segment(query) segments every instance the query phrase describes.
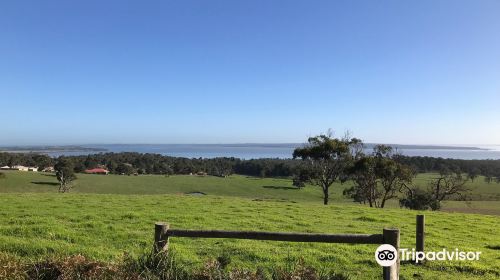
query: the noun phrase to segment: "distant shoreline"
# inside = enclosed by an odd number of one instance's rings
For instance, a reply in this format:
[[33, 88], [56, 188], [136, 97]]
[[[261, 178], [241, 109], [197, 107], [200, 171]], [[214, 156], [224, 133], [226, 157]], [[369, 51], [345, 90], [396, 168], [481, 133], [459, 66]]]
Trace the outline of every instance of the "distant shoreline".
[[[295, 148], [304, 145], [304, 143], [228, 143], [226, 144], [100, 144], [78, 145], [71, 145], [49, 146], [45, 145], [13, 146], [0, 146], [0, 152], [23, 153], [43, 153], [66, 152], [106, 152], [110, 150], [105, 146], [166, 146], [164, 147], [171, 146], [180, 147], [184, 146], [199, 147], [218, 147], [222, 148], [226, 147], [233, 148], [242, 148], [246, 147], [253, 148]], [[491, 149], [470, 146], [431, 145], [419, 145], [397, 144], [384, 144], [392, 147], [396, 149], [411, 149], [434, 150], [454, 150], [487, 151]], [[365, 143], [365, 148], [369, 149], [378, 144], [374, 143]]]
[[[189, 158], [209, 158], [224, 157], [246, 159], [275, 158], [286, 159], [292, 158], [293, 152], [295, 148], [303, 146], [305, 143], [234, 143], [230, 144], [93, 144], [71, 145], [34, 145], [26, 146], [16, 145], [0, 147], [0, 152], [12, 153], [37, 154], [44, 154], [54, 158], [61, 156], [85, 156], [93, 154], [106, 153], [126, 153], [157, 154], [165, 156]], [[467, 159], [500, 159], [500, 146], [476, 146], [432, 145], [419, 145], [385, 144], [393, 147], [395, 152], [407, 156], [416, 156], [442, 158]], [[365, 143], [364, 152], [368, 154], [373, 152], [374, 143]]]
[[43, 153], [64, 152], [104, 152], [108, 149], [100, 148], [95, 148], [80, 146], [70, 145], [65, 146], [6, 146], [0, 147], [0, 152], [19, 153]]

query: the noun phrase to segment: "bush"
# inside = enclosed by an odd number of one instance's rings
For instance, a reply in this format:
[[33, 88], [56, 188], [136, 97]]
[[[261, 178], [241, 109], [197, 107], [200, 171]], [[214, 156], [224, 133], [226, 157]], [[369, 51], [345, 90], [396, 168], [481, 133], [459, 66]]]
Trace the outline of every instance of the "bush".
[[399, 200], [400, 207], [403, 207], [414, 210], [426, 210], [430, 209], [432, 210], [436, 210], [440, 209], [440, 203], [433, 196], [431, 192], [415, 188], [407, 192], [407, 194], [405, 198]]

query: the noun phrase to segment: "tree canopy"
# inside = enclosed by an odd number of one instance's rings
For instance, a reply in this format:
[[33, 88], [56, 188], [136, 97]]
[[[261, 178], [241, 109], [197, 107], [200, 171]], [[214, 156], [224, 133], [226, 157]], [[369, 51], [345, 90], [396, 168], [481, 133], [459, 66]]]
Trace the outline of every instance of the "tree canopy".
[[76, 178], [76, 177], [74, 173], [74, 167], [72, 161], [66, 158], [62, 157], [58, 161], [54, 167], [54, 168], [56, 172], [56, 177], [59, 182], [60, 186], [59, 187], [59, 192], [63, 192], [61, 193], [68, 192], [71, 188], [71, 184]]
[[298, 171], [298, 175], [295, 177], [294, 184], [301, 185], [305, 182], [321, 187], [323, 192], [323, 201], [326, 206], [329, 200], [329, 189], [334, 182], [338, 180], [344, 181], [347, 177], [347, 170], [353, 163], [359, 151], [358, 147], [362, 145], [361, 140], [346, 136], [342, 138], [334, 138], [331, 133], [308, 138], [308, 144], [303, 147], [295, 149], [293, 153], [293, 159], [300, 158], [304, 163]]

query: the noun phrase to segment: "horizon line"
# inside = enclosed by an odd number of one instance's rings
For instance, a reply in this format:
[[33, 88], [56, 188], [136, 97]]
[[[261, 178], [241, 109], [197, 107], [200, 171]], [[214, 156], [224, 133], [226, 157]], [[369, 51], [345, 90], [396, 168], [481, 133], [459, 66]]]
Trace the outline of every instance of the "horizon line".
[[[221, 143], [223, 142], [215, 143], [152, 143], [118, 143], [91, 143], [69, 144], [0, 144], [0, 147], [53, 147], [62, 146], [78, 146], [82, 147], [90, 145], [265, 145], [263, 144], [270, 145], [268, 144], [275, 145], [298, 144], [307, 144], [307, 142], [233, 142]], [[430, 146], [441, 147], [445, 146], [460, 147], [491, 146], [500, 146], [500, 144], [411, 144], [393, 143], [371, 142], [363, 142], [363, 144], [378, 144], [389, 145], [412, 146]]]

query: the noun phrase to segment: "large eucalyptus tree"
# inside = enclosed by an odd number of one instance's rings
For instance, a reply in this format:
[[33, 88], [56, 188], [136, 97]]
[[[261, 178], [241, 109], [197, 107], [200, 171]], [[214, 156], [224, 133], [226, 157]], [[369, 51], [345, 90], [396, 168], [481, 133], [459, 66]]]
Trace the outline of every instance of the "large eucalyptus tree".
[[308, 142], [305, 146], [295, 149], [293, 153], [293, 159], [300, 158], [305, 162], [298, 171], [295, 177], [294, 183], [301, 186], [305, 182], [321, 187], [323, 194], [323, 201], [326, 206], [329, 201], [329, 190], [333, 183], [337, 181], [343, 181], [347, 179], [347, 172], [356, 159], [357, 156], [361, 154], [362, 149], [362, 144], [361, 140], [355, 138], [351, 138], [347, 135], [342, 138], [336, 138], [330, 133], [308, 138]]

